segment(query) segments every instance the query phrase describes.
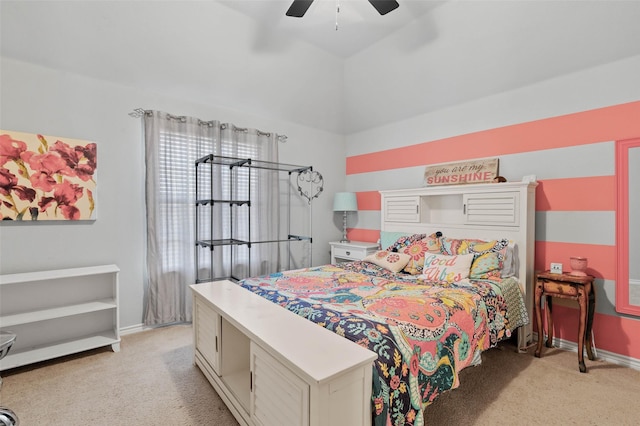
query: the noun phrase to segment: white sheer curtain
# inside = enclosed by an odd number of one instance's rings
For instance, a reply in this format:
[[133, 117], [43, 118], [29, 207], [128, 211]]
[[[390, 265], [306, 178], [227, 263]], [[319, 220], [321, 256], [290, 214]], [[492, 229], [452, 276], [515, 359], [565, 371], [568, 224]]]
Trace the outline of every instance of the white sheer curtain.
[[[148, 325], [166, 324], [191, 321], [191, 298], [188, 286], [196, 281], [195, 253], [209, 250], [195, 247], [195, 160], [209, 154], [277, 162], [278, 156], [277, 135], [252, 129], [240, 129], [231, 124], [222, 124], [217, 121], [204, 121], [191, 117], [180, 117], [157, 111], [145, 111], [144, 126], [146, 157], [147, 260], [147, 293], [145, 298], [144, 323]], [[250, 226], [241, 226], [249, 214], [248, 209], [237, 209], [233, 224], [228, 216], [229, 210], [217, 205], [211, 211], [215, 220], [206, 222], [199, 231], [209, 233], [213, 222], [213, 238], [221, 238], [229, 233], [228, 226], [233, 225], [240, 238], [247, 238], [250, 232], [252, 241], [277, 239], [278, 233], [279, 201], [278, 178], [275, 174], [253, 169], [245, 178], [252, 191], [251, 220]], [[205, 265], [211, 277], [230, 276], [248, 276], [279, 271], [277, 248], [255, 243], [252, 247], [218, 248], [205, 256], [212, 262]], [[235, 196], [226, 192], [230, 186], [228, 169], [217, 167], [212, 178], [213, 199]], [[229, 265], [230, 249], [234, 249], [234, 265]]]

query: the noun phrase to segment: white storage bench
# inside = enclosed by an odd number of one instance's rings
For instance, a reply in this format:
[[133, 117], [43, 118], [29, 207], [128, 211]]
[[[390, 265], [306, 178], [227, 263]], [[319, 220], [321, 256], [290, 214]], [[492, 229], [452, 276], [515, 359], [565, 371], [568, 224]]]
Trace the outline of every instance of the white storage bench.
[[194, 309], [193, 321], [196, 365], [200, 368], [241, 425], [283, 425], [302, 426], [371, 425], [372, 367], [377, 354], [287, 310], [229, 281], [215, 281], [193, 285]]

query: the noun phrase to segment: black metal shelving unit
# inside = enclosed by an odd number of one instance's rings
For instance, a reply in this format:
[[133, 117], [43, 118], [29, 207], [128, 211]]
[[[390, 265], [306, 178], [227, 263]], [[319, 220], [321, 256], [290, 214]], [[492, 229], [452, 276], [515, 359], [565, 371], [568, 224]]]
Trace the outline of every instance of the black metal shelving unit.
[[[287, 228], [286, 238], [265, 240], [252, 240], [250, 227], [252, 211], [251, 189], [250, 184], [253, 170], [268, 170], [277, 173], [287, 173], [290, 181], [293, 175], [313, 170], [312, 166], [304, 166], [243, 158], [228, 157], [209, 154], [195, 161], [196, 171], [195, 175], [196, 191], [195, 209], [196, 283], [227, 279], [238, 280], [251, 276], [251, 249], [253, 245], [286, 242], [289, 253], [291, 249], [290, 243], [297, 241], [309, 241], [309, 266], [311, 262], [312, 244], [311, 229], [311, 203], [309, 203], [309, 235], [297, 235], [291, 233], [291, 207], [292, 189], [291, 181], [287, 188], [286, 216]], [[238, 276], [234, 274], [235, 248], [244, 247], [248, 252], [247, 276]], [[214, 267], [214, 251], [229, 249], [229, 263], [226, 267], [229, 274], [217, 274]], [[218, 238], [214, 238], [215, 223], [223, 219], [220, 214], [216, 214], [215, 208], [220, 205], [228, 208], [226, 233]], [[237, 238], [240, 232], [234, 224], [238, 209], [246, 209], [246, 220], [243, 226], [247, 238]], [[213, 175], [216, 167], [228, 168], [227, 182], [217, 182]], [[203, 229], [202, 219], [208, 220], [208, 229]], [[213, 197], [216, 192], [229, 196]], [[240, 173], [246, 173], [245, 179], [241, 179]], [[290, 269], [290, 255], [289, 260], [285, 269]], [[202, 250], [209, 250], [204, 255]], [[220, 190], [215, 191], [217, 184]]]

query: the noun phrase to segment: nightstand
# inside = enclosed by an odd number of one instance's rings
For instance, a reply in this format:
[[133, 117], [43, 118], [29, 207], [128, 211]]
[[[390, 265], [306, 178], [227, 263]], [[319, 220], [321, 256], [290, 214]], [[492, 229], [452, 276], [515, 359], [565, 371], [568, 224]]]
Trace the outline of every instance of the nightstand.
[[347, 242], [330, 242], [331, 252], [331, 263], [333, 264], [353, 261], [362, 260], [368, 255], [376, 252], [378, 249], [377, 243], [352, 241], [351, 241]]
[[592, 350], [592, 338], [591, 334], [595, 307], [595, 289], [593, 283], [594, 277], [589, 275], [583, 276], [572, 275], [567, 273], [561, 274], [555, 274], [547, 271], [536, 274], [535, 295], [535, 311], [538, 334], [538, 341], [535, 356], [540, 358], [544, 334], [541, 313], [541, 301], [544, 300], [547, 319], [547, 336], [546, 347], [553, 347], [552, 297], [556, 297], [577, 300], [579, 307], [578, 352], [579, 368], [580, 372], [586, 372], [586, 367], [584, 363], [584, 353], [585, 339], [588, 358], [592, 360], [596, 359]]

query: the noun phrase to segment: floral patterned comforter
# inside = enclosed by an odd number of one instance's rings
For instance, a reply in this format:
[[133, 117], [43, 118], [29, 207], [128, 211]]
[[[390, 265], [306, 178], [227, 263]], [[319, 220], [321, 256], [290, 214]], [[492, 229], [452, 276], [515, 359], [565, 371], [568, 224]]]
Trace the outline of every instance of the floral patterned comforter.
[[519, 289], [516, 280], [508, 279], [501, 282], [465, 280], [455, 284], [429, 283], [404, 274], [396, 274], [367, 262], [353, 262], [338, 266], [332, 265], [283, 272], [261, 277], [245, 279], [239, 285], [377, 353], [378, 358], [373, 365], [373, 425], [423, 425], [423, 410], [440, 394], [459, 385], [458, 374], [465, 367], [480, 363], [480, 352], [496, 345], [501, 340], [510, 336], [512, 331], [528, 322], [521, 295], [518, 306], [513, 306], [513, 298], [504, 298], [505, 293], [515, 294], [512, 285]]

